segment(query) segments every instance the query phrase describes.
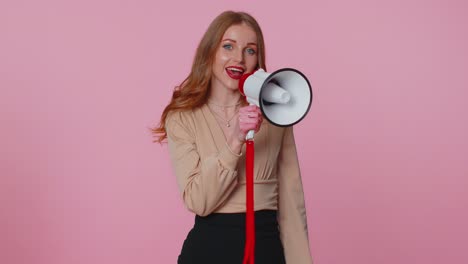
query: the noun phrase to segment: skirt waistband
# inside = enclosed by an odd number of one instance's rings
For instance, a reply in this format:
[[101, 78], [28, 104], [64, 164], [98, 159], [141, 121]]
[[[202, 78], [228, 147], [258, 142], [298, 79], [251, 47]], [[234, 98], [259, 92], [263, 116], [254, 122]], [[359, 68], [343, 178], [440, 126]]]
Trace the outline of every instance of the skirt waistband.
[[[238, 229], [245, 230], [246, 220], [246, 213], [213, 213], [204, 217], [196, 215], [195, 218], [195, 227], [199, 226], [202, 227], [219, 227], [233, 229]], [[255, 221], [256, 231], [278, 231], [277, 212], [276, 210], [261, 210], [255, 212]]]

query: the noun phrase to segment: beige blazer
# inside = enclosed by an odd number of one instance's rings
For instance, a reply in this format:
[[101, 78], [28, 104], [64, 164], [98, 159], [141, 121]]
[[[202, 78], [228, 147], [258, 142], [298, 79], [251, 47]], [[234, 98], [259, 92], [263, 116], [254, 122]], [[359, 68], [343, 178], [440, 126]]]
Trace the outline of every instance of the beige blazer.
[[[245, 158], [245, 145], [240, 157], [231, 152], [227, 144], [222, 130], [206, 104], [201, 107], [190, 111], [169, 113], [166, 122], [166, 127], [170, 155], [183, 200], [188, 209], [198, 215], [205, 216], [211, 213], [237, 213], [246, 211]], [[264, 120], [260, 130], [255, 136], [254, 187], [255, 210], [278, 210], [278, 223], [287, 264], [312, 264], [309, 248], [307, 222], [302, 183], [294, 139], [292, 127], [285, 128], [277, 127]]]

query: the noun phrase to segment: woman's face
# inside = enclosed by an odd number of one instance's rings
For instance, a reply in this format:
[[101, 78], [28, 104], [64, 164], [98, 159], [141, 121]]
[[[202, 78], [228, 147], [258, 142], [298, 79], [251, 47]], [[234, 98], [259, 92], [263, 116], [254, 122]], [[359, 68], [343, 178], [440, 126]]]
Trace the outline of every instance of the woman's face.
[[238, 90], [238, 82], [243, 73], [248, 73], [254, 71], [258, 62], [257, 53], [257, 37], [255, 31], [247, 25], [242, 23], [243, 24], [233, 25], [227, 29], [223, 36], [216, 53], [212, 69], [213, 74], [211, 79], [212, 89], [221, 89]]

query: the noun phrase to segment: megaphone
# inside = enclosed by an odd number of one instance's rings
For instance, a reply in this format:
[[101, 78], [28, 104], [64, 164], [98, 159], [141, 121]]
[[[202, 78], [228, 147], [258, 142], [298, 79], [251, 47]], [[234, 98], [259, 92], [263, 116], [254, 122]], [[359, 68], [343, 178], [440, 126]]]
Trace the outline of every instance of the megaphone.
[[301, 121], [306, 115], [310, 109], [312, 101], [312, 90], [309, 82], [305, 75], [295, 69], [289, 68], [283, 68], [271, 73], [265, 72], [262, 68], [250, 74], [244, 74], [239, 81], [239, 90], [246, 98], [249, 103], [256, 105], [260, 108], [264, 117], [274, 125], [283, 127], [293, 125]]
[[[306, 115], [310, 109], [312, 100], [312, 90], [308, 80], [300, 71], [290, 68], [284, 68], [271, 73], [265, 72], [262, 68], [253, 73], [245, 74], [239, 79], [239, 90], [246, 98], [249, 103], [258, 106], [261, 110], [264, 117], [274, 125], [283, 127], [293, 125], [301, 121]], [[246, 134], [246, 244], [244, 254], [243, 264], [249, 263], [254, 264], [255, 232], [254, 190], [253, 184], [254, 164], [254, 140], [253, 142], [254, 131], [252, 130]]]

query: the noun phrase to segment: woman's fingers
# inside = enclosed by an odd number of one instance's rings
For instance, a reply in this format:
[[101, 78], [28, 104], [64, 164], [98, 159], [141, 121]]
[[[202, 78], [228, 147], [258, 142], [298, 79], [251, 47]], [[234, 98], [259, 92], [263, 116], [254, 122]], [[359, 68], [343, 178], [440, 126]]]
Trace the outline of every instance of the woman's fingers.
[[263, 118], [261, 113], [256, 111], [249, 111], [251, 112], [247, 112], [239, 113], [239, 119], [240, 123], [257, 123], [263, 121]]
[[261, 115], [261, 113], [260, 109], [256, 106], [247, 106], [239, 109], [239, 116], [256, 117]]
[[250, 112], [256, 112], [256, 111], [260, 112], [260, 110], [257, 106], [253, 105], [249, 105], [249, 106], [242, 107], [239, 109], [239, 113]]
[[242, 114], [242, 116], [248, 118], [248, 119], [252, 119], [259, 118], [261, 115], [261, 113], [255, 112], [249, 112]]
[[253, 106], [248, 106], [240, 108], [239, 113], [239, 127], [241, 131], [242, 134], [246, 133], [251, 130], [258, 132], [261, 126], [262, 121], [263, 123], [263, 118], [262, 114], [260, 110], [257, 106], [251, 105]]

